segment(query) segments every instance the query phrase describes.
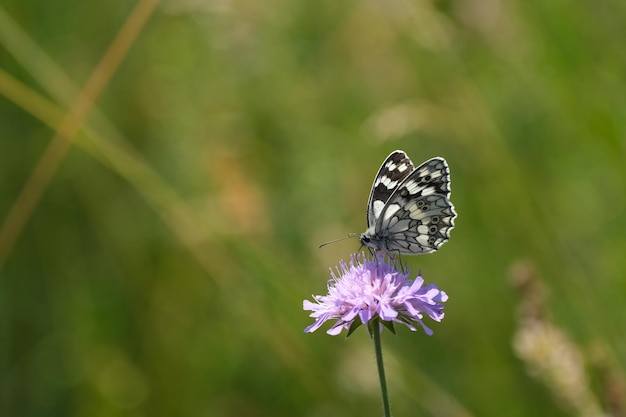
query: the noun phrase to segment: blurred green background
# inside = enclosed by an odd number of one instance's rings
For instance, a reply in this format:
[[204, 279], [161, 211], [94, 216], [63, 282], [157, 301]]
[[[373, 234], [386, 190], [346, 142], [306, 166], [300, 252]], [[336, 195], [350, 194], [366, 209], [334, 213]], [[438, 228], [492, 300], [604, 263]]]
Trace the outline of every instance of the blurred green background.
[[[312, 321], [302, 309], [302, 299], [325, 292], [329, 269], [358, 248], [356, 239], [317, 249], [320, 243], [365, 229], [365, 206], [374, 173], [391, 150], [403, 148], [416, 163], [437, 155], [447, 158], [452, 172], [452, 199], [459, 215], [449, 242], [436, 254], [406, 258], [411, 268], [450, 294], [443, 323], [427, 323], [436, 333], [431, 337], [403, 329], [382, 335], [392, 409], [395, 416], [556, 416], [624, 413], [622, 370], [626, 364], [626, 46], [626, 2], [618, 1], [391, 0], [299, 1], [178, 0], [159, 3], [139, 31], [80, 131], [46, 186], [16, 240], [0, 252], [0, 414], [6, 416], [382, 416], [372, 342], [362, 328], [348, 339], [303, 331]], [[0, 221], [6, 234], [9, 215], [68, 110], [137, 3], [125, 1], [4, 1], [0, 7]], [[525, 327], [535, 354], [523, 355], [515, 342]], [[532, 323], [551, 326], [556, 338], [532, 336]], [[510, 283], [531, 276], [535, 290], [516, 291]], [[592, 404], [586, 409], [574, 400], [585, 397]]]

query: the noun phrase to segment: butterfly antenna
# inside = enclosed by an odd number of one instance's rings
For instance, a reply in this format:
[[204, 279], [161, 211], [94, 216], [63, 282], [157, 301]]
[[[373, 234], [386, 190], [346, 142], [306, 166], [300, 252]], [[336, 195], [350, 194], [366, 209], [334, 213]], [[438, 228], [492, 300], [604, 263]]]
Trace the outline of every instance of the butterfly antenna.
[[347, 236], [326, 242], [320, 245], [319, 248], [321, 248], [332, 243], [336, 243], [336, 242], [352, 238], [359, 237], [360, 235], [356, 233], [351, 233], [347, 235]]

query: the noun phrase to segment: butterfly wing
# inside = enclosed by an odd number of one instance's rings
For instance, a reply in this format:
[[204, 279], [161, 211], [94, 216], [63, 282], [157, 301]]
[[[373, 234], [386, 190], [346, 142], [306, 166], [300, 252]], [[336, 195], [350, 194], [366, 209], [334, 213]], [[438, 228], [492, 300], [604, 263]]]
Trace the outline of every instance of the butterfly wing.
[[450, 178], [448, 165], [443, 158], [437, 157], [425, 162], [414, 170], [396, 187], [388, 198], [377, 218], [374, 239], [377, 243], [378, 249], [391, 253], [410, 254], [416, 254], [429, 253], [435, 251], [449, 239], [450, 232], [454, 226], [454, 221], [456, 214], [454, 207], [450, 200]]
[[390, 197], [399, 186], [414, 170], [414, 165], [404, 151], [396, 150], [389, 155], [384, 161], [375, 177], [368, 202], [367, 216], [368, 228], [372, 228], [376, 225], [382, 211]]

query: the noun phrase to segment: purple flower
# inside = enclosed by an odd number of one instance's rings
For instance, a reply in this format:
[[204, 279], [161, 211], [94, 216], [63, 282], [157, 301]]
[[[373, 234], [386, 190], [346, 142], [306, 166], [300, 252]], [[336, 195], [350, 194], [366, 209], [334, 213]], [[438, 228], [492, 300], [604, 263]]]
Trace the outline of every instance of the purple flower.
[[328, 294], [323, 296], [313, 296], [315, 303], [304, 299], [303, 308], [313, 312], [309, 315], [317, 320], [304, 331], [308, 333], [315, 331], [325, 322], [332, 319], [337, 320], [327, 333], [331, 335], [338, 335], [344, 329], [349, 331], [348, 335], [361, 324], [371, 324], [372, 320], [379, 318], [384, 325], [392, 330], [394, 322], [406, 325], [410, 330], [415, 331], [414, 323], [419, 324], [429, 336], [434, 332], [422, 323], [423, 313], [439, 323], [444, 317], [443, 304], [449, 297], [434, 284], [425, 285], [420, 273], [413, 281], [409, 280], [409, 273], [398, 271], [390, 259], [381, 257], [374, 259], [367, 259], [364, 253], [351, 255], [349, 266], [342, 260], [335, 273], [331, 268], [332, 279], [328, 281]]

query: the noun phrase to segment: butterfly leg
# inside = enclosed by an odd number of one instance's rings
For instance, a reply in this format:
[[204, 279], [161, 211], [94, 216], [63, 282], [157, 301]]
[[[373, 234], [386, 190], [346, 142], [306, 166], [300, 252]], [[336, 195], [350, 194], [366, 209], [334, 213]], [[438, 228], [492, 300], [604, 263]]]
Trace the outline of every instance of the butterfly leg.
[[379, 256], [377, 252], [373, 249], [368, 247], [368, 252], [369, 250], [370, 255], [375, 262], [378, 267]]
[[402, 258], [400, 253], [399, 252], [394, 254], [389, 253], [388, 255], [394, 266], [402, 272], [402, 273], [406, 273], [407, 267], [406, 263], [402, 261]]
[[398, 255], [397, 262], [397, 267], [398, 265], [400, 269], [403, 274], [406, 273], [406, 263], [401, 261], [403, 260], [402, 259], [400, 255]]
[[396, 253], [385, 251], [384, 252], [380, 251], [378, 252], [371, 249], [370, 248], [370, 252], [377, 263], [379, 260], [379, 258], [383, 260], [383, 263], [385, 258], [388, 258], [390, 262], [396, 269], [400, 269], [402, 273], [405, 273], [405, 265], [402, 261], [400, 252]]

